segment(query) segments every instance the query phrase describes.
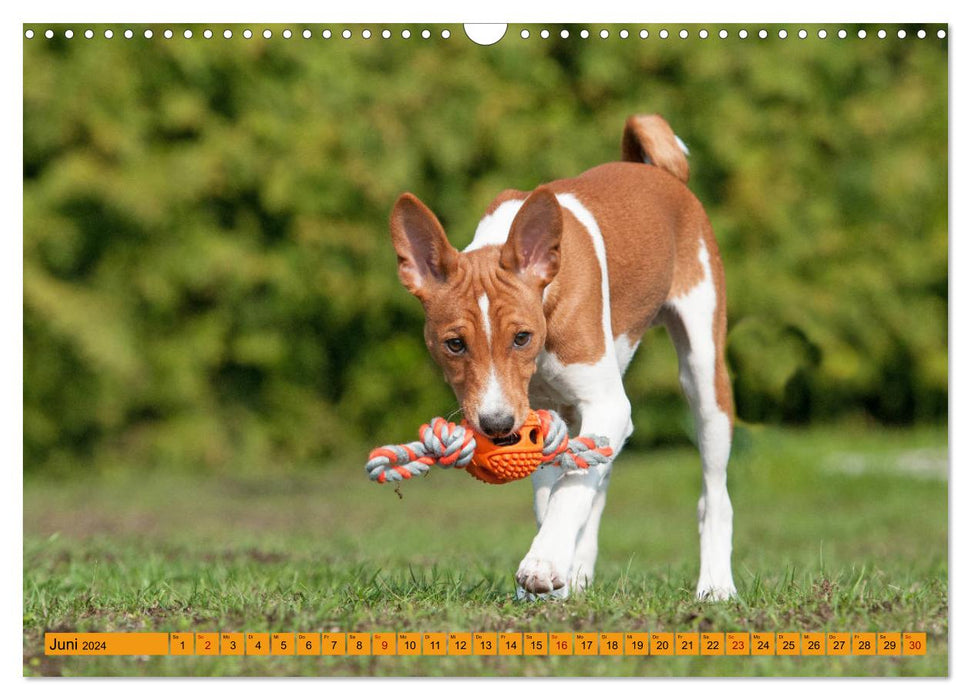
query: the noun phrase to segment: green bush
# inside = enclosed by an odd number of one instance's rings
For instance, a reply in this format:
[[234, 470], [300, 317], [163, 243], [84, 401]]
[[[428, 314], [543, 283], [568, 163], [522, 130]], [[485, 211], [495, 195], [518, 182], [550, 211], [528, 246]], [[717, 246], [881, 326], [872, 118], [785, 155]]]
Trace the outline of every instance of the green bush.
[[[486, 204], [503, 187], [528, 188], [618, 157], [622, 123], [631, 112], [662, 112], [691, 148], [692, 188], [709, 210], [726, 264], [730, 315], [729, 355], [741, 419], [800, 422], [862, 414], [884, 422], [939, 421], [947, 416], [947, 49], [940, 39], [857, 39], [795, 40], [718, 39], [647, 39], [557, 39], [521, 41], [515, 27], [493, 48], [474, 47], [455, 26], [450, 39], [333, 39], [283, 39], [275, 26], [273, 39], [202, 39], [200, 26], [191, 40], [140, 37], [105, 38], [24, 40], [24, 445], [27, 470], [123, 463], [184, 463], [212, 468], [320, 458], [352, 445], [409, 439], [420, 422], [457, 406], [423, 347], [421, 307], [399, 287], [386, 225], [389, 208], [400, 191], [414, 191], [438, 213], [457, 246], [467, 243]], [[666, 339], [651, 336], [628, 374], [640, 444], [684, 439], [686, 427], [674, 356]]]

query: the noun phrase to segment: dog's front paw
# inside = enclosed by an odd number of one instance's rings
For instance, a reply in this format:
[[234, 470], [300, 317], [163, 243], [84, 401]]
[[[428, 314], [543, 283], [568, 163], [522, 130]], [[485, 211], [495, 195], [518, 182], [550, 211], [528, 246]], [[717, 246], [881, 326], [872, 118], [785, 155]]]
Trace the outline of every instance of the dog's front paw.
[[528, 594], [546, 594], [566, 588], [567, 579], [551, 561], [535, 556], [527, 555], [520, 565], [516, 575], [517, 584]]

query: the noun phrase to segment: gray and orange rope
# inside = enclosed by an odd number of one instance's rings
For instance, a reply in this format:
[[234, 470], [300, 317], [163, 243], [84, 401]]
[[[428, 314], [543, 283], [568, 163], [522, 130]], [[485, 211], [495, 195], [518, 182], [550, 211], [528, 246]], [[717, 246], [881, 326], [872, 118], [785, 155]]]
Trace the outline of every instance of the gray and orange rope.
[[[465, 425], [450, 422], [441, 417], [436, 417], [419, 429], [419, 440], [410, 443], [386, 445], [372, 450], [365, 467], [370, 479], [379, 483], [407, 480], [417, 475], [424, 475], [433, 464], [445, 468], [467, 468], [474, 458], [475, 436], [473, 430]], [[582, 436], [570, 439], [565, 421], [554, 411], [538, 410], [543, 440], [541, 467], [553, 465], [567, 470], [582, 469], [609, 461], [612, 454], [608, 439], [602, 436]]]

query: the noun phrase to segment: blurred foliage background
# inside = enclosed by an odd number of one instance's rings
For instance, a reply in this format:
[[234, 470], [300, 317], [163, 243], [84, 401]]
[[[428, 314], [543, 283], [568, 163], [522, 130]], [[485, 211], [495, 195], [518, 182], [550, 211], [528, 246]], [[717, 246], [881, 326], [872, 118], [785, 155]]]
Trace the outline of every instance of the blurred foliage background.
[[[458, 406], [423, 347], [421, 306], [399, 286], [386, 224], [390, 206], [401, 191], [414, 191], [437, 212], [457, 247], [467, 243], [486, 204], [503, 187], [527, 188], [618, 158], [623, 119], [635, 112], [663, 113], [691, 149], [692, 189], [709, 210], [726, 264], [729, 299], [729, 358], [741, 420], [795, 423], [862, 419], [895, 424], [942, 422], [947, 419], [947, 46], [936, 37], [870, 38], [816, 38], [816, 26], [787, 27], [790, 38], [758, 40], [751, 25], [748, 39], [715, 39], [660, 39], [654, 25], [647, 40], [632, 37], [578, 38], [561, 39], [555, 26], [550, 39], [520, 39], [517, 25], [495, 47], [475, 47], [454, 24], [450, 38], [413, 36], [381, 40], [382, 26], [369, 26], [374, 36], [323, 39], [317, 25], [312, 39], [281, 37], [282, 25], [265, 41], [259, 26], [252, 39], [216, 35], [173, 36], [122, 38], [123, 26], [94, 26], [97, 36], [24, 40], [24, 442], [26, 471], [158, 465], [219, 469], [315, 462], [364, 445], [411, 439], [419, 423]], [[653, 331], [626, 376], [635, 412], [634, 446], [688, 440], [691, 429], [677, 380], [676, 358], [662, 331]]]

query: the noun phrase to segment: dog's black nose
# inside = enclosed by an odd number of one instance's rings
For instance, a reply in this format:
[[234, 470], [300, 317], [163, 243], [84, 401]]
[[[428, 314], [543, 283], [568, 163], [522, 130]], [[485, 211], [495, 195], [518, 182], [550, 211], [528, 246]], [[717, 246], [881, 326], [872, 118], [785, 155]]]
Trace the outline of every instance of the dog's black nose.
[[490, 437], [497, 437], [506, 435], [512, 430], [515, 420], [513, 415], [509, 414], [488, 414], [479, 416], [479, 427], [484, 434]]

